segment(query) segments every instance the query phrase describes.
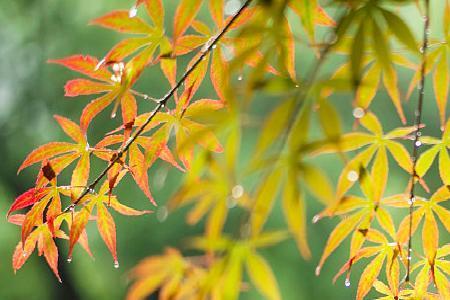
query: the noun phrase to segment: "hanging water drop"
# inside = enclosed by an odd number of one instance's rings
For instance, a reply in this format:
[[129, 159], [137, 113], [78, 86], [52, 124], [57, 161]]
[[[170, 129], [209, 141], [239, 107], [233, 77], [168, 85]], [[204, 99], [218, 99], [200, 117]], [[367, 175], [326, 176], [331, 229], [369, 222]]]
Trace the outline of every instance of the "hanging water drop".
[[239, 75], [237, 79], [238, 81], [242, 81], [243, 80], [243, 76], [241, 75]]
[[244, 192], [244, 189], [242, 185], [235, 185], [232, 189], [231, 193], [233, 198], [236, 199], [241, 198]]
[[89, 186], [88, 190], [90, 194], [95, 194], [95, 189], [90, 187]]
[[350, 287], [351, 283], [349, 278], [346, 278], [344, 283], [346, 287]]
[[422, 144], [422, 142], [420, 141], [416, 141], [415, 144], [416, 147], [420, 147]]
[[111, 113], [111, 118], [115, 118], [116, 116], [116, 112], [112, 112], [114, 113]]
[[365, 113], [364, 109], [360, 107], [355, 107], [357, 108], [354, 108], [352, 113], [355, 118], [358, 119], [362, 118], [365, 114]]
[[114, 268], [116, 269], [120, 268], [118, 267], [120, 266], [118, 261], [116, 259], [114, 262]]
[[320, 275], [321, 270], [321, 266], [317, 266], [315, 270], [315, 275], [318, 276]]
[[67, 258], [67, 262], [70, 263], [72, 262], [72, 257], [71, 256]]
[[216, 49], [217, 47], [217, 45], [215, 43], [212, 47], [212, 49]]
[[99, 61], [94, 69], [94, 71], [100, 70], [99, 69], [105, 62], [105, 58], [103, 58], [103, 59]]
[[136, 5], [134, 5], [130, 8], [129, 13], [129, 18], [134, 18], [137, 14], [137, 9]]
[[312, 222], [313, 224], [317, 223], [320, 219], [321, 218], [319, 214], [315, 215], [312, 219]]
[[24, 258], [27, 257], [28, 253], [25, 251], [24, 250], [22, 255]]

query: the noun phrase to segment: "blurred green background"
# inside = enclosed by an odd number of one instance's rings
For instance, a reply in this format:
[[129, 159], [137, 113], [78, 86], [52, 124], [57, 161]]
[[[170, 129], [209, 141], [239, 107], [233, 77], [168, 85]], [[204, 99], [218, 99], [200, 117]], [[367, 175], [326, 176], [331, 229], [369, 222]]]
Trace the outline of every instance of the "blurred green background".
[[[63, 88], [65, 81], [75, 77], [74, 73], [59, 66], [46, 64], [46, 60], [80, 53], [101, 57], [124, 36], [105, 29], [87, 26], [90, 20], [114, 9], [129, 9], [133, 3], [126, 0], [79, 0], [75, 1], [41, 0], [1, 0], [0, 5], [0, 156], [2, 160], [0, 171], [0, 215], [5, 216], [9, 206], [15, 197], [33, 185], [37, 168], [31, 168], [16, 177], [16, 171], [26, 154], [45, 142], [65, 139], [51, 115], [56, 114], [67, 116], [76, 121], [89, 98], [63, 99]], [[183, 247], [183, 239], [202, 232], [202, 224], [191, 227], [185, 225], [182, 209], [170, 215], [165, 221], [160, 217], [165, 203], [179, 186], [181, 174], [162, 163], [157, 163], [150, 171], [151, 188], [160, 207], [155, 214], [134, 218], [115, 215], [116, 219], [120, 268], [114, 270], [112, 260], [95, 227], [91, 223], [88, 230], [91, 248], [96, 256], [94, 261], [77, 246], [72, 264], [66, 263], [67, 244], [60, 242], [60, 267], [63, 283], [59, 284], [44, 261], [35, 253], [15, 276], [11, 267], [11, 256], [20, 236], [19, 228], [6, 222], [4, 216], [0, 225], [0, 299], [123, 299], [127, 288], [127, 271], [144, 257], [161, 253], [166, 246]], [[313, 274], [326, 240], [337, 220], [325, 220], [313, 225], [308, 221], [308, 232], [313, 255], [312, 261], [304, 261], [299, 255], [294, 242], [290, 240], [264, 251], [274, 269], [284, 299], [351, 299], [355, 294], [356, 280], [346, 289], [341, 279], [334, 287], [330, 280], [348, 256], [348, 241], [335, 252], [326, 264], [319, 278]], [[151, 69], [144, 73], [137, 90], [156, 96], [164, 95], [167, 85], [159, 71]], [[142, 209], [153, 209], [136, 185], [128, 180], [118, 188], [119, 199], [130, 205]], [[384, 90], [379, 92], [373, 110], [378, 113], [387, 130], [401, 125]], [[439, 136], [437, 111], [429, 80], [426, 91], [425, 134]], [[353, 123], [350, 95], [337, 95], [332, 100], [342, 114], [344, 130], [349, 131]], [[387, 194], [404, 191], [407, 176], [392, 163]], [[264, 115], [276, 104], [277, 96], [259, 97], [252, 112], [255, 120], [262, 122]], [[110, 121], [104, 113], [93, 125], [95, 129], [90, 138], [91, 145], [98, 140], [101, 134], [115, 127], [118, 120]], [[327, 172], [335, 182], [343, 165], [332, 156], [323, 156], [316, 160]], [[260, 122], [245, 131], [242, 153], [242, 162], [251, 155]], [[443, 1], [432, 1], [432, 32], [434, 37], [440, 38]], [[421, 36], [421, 19], [415, 7], [401, 8], [402, 15], [408, 19], [417, 38]], [[313, 58], [311, 51], [300, 45], [297, 55], [298, 72], [304, 77]], [[284, 224], [280, 209], [276, 208], [268, 226], [272, 228], [281, 228]], [[400, 74], [401, 91], [406, 91], [413, 72], [401, 69]], [[309, 196], [308, 201], [308, 219], [321, 210], [321, 206]], [[164, 1], [168, 17], [166, 21], [169, 28], [177, 1]], [[413, 95], [412, 100], [403, 107], [410, 123], [417, 96]], [[325, 66], [325, 72], [332, 72], [343, 59], [339, 57], [333, 57]], [[260, 299], [259, 295], [252, 290], [243, 294], [242, 299]], [[208, 84], [199, 93], [210, 98], [214, 95]], [[431, 188], [438, 186], [440, 181], [436, 176], [431, 176], [428, 182]], [[357, 279], [362, 267], [356, 266], [352, 277]], [[295, 22], [294, 33], [302, 35], [299, 23]], [[207, 11], [202, 11], [202, 18], [208, 18]], [[312, 129], [315, 136], [320, 131], [317, 127]], [[147, 108], [141, 105], [141, 113]], [[92, 175], [99, 169], [94, 167]]]

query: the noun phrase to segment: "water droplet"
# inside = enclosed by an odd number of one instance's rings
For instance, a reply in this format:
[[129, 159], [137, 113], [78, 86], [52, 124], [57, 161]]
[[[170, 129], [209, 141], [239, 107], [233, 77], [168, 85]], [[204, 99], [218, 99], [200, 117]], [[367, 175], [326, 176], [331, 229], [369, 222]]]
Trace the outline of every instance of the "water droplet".
[[359, 175], [357, 171], [352, 170], [348, 172], [347, 177], [348, 180], [354, 182], [358, 180], [359, 179]]
[[315, 270], [315, 275], [318, 276], [320, 275], [321, 270], [321, 266], [317, 266]]
[[215, 43], [212, 47], [212, 49], [216, 49], [217, 47], [217, 45]]
[[300, 86], [301, 85], [297, 84], [296, 83], [295, 88], [299, 88]]
[[412, 259], [410, 255], [409, 257], [408, 255], [407, 260], [410, 260], [411, 262], [411, 258]]
[[239, 75], [237, 79], [238, 81], [242, 81], [243, 80], [243, 76], [241, 75]]
[[112, 69], [114, 72], [119, 72], [120, 71], [120, 67], [118, 63], [114, 63]]
[[100, 60], [94, 69], [94, 71], [100, 70], [99, 69], [105, 62], [105, 58], [102, 58], [104, 59]]
[[90, 146], [89, 143], [86, 143], [85, 147], [85, 151], [89, 151], [90, 150]]
[[90, 187], [88, 189], [89, 193], [94, 194], [95, 194], [95, 189]]
[[116, 269], [120, 268], [118, 267], [120, 266], [118, 261], [116, 259], [114, 262], [114, 268]]
[[420, 141], [416, 141], [415, 144], [416, 147], [420, 147], [422, 144], [422, 142]]
[[168, 215], [168, 210], [166, 206], [160, 206], [157, 212], [157, 219], [159, 222], [163, 222], [167, 219]]
[[349, 278], [346, 278], [344, 283], [346, 287], [350, 287], [351, 283]]
[[352, 113], [355, 118], [358, 119], [362, 118], [365, 114], [365, 113], [364, 109], [360, 107], [355, 107], [357, 108], [354, 108]]
[[420, 47], [419, 51], [420, 53], [424, 53], [424, 47]]
[[419, 130], [418, 132], [417, 130], [416, 135], [420, 137], [422, 134]]
[[410, 205], [414, 204], [416, 199], [414, 198], [416, 197], [413, 197], [408, 200], [408, 204]]
[[116, 116], [116, 112], [112, 112], [114, 113], [111, 113], [111, 118], [115, 118]]
[[239, 9], [241, 5], [240, 1], [236, 0], [230, 0], [225, 3], [224, 11], [225, 15], [230, 16], [236, 14]]
[[71, 212], [74, 212], [75, 208], [74, 205], [71, 205], [69, 208], [70, 213]]
[[318, 222], [321, 218], [322, 217], [318, 214], [316, 215], [312, 218], [312, 223], [314, 224]]
[[25, 251], [24, 250], [22, 256], [25, 257], [27, 257], [28, 253]]
[[134, 18], [137, 14], [137, 9], [136, 5], [134, 5], [130, 8], [129, 13], [129, 18]]
[[232, 196], [234, 199], [238, 199], [238, 198], [242, 197], [243, 193], [244, 193], [244, 189], [242, 185], [235, 185], [232, 189]]
[[71, 256], [67, 258], [67, 262], [70, 263], [72, 262], [72, 257]]

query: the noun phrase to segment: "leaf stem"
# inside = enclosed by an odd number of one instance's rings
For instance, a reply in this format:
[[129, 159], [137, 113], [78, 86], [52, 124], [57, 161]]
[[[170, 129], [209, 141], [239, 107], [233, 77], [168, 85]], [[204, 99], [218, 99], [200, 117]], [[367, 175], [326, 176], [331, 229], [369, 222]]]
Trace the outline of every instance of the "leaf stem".
[[418, 158], [419, 147], [421, 146], [420, 138], [421, 132], [422, 113], [425, 89], [426, 61], [426, 57], [428, 45], [428, 40], [430, 20], [429, 9], [429, 0], [425, 0], [424, 30], [423, 35], [423, 43], [420, 52], [422, 53], [421, 74], [419, 89], [418, 105], [415, 111], [415, 121], [414, 125], [416, 128], [414, 136], [412, 159], [413, 163], [411, 175], [411, 179], [409, 199], [409, 224], [407, 258], [407, 273], [405, 279], [406, 283], [410, 282], [411, 263], [412, 243], [412, 235], [413, 217], [415, 197], [415, 190], [417, 174], [416, 171], [416, 166]]

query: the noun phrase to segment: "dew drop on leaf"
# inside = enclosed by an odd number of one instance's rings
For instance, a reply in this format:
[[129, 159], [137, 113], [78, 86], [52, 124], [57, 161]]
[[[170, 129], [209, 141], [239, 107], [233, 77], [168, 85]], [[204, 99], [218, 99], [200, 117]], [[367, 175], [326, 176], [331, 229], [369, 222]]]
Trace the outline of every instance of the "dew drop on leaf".
[[243, 76], [241, 75], [239, 75], [237, 79], [238, 81], [242, 81], [243, 80]]
[[105, 58], [103, 58], [103, 59], [99, 61], [94, 70], [96, 71], [100, 69], [99, 68], [105, 63]]
[[416, 141], [415, 144], [416, 147], [420, 147], [422, 144], [422, 142], [420, 141]]
[[352, 170], [348, 172], [347, 177], [348, 180], [354, 182], [358, 180], [359, 176], [357, 172], [353, 170]]
[[315, 275], [318, 276], [320, 275], [321, 270], [321, 266], [317, 266], [315, 270]]
[[129, 13], [129, 18], [134, 18], [137, 14], [137, 9], [136, 5], [134, 5], [130, 8]]
[[317, 223], [320, 219], [321, 218], [320, 215], [316, 214], [318, 215], [316, 215], [312, 218], [312, 222], [313, 224]]
[[120, 268], [118, 267], [120, 266], [118, 261], [116, 259], [114, 262], [114, 268], [116, 269]]
[[354, 108], [352, 113], [355, 118], [358, 119], [362, 118], [365, 114], [365, 113], [364, 109], [360, 107], [355, 107], [357, 108]]
[[244, 189], [242, 185], [235, 185], [232, 189], [232, 196], [234, 199], [238, 199], [238, 198], [242, 197], [243, 193], [244, 193]]
[[22, 256], [25, 257], [27, 257], [28, 253], [25, 251], [24, 250]]
[[68, 263], [71, 263], [72, 261], [72, 257], [68, 257], [67, 260]]

